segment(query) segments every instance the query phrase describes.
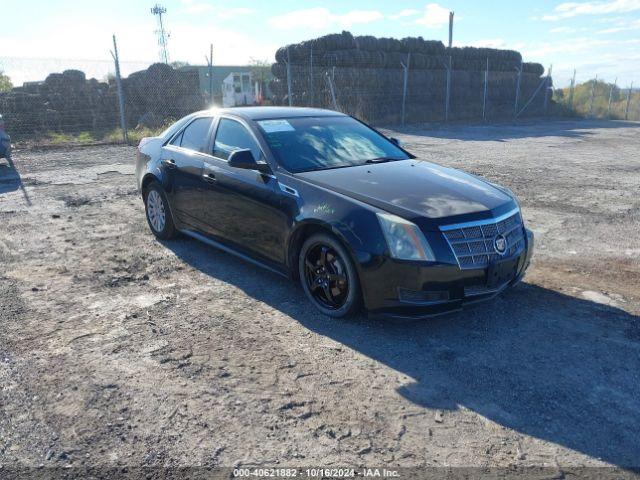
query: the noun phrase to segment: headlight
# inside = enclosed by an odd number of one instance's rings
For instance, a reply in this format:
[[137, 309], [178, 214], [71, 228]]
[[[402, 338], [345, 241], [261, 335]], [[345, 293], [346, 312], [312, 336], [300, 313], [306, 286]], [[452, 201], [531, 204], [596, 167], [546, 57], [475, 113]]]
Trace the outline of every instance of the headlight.
[[377, 215], [388, 246], [392, 257], [398, 259], [406, 260], [429, 261], [435, 261], [435, 257], [427, 241], [422, 233], [416, 225], [400, 217], [386, 213], [378, 213]]

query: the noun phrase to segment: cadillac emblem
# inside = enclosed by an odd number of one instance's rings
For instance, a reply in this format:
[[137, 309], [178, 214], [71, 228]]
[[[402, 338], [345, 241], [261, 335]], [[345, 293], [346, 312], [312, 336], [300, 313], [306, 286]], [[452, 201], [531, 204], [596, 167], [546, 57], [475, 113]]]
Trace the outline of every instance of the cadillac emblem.
[[494, 249], [499, 255], [503, 255], [506, 253], [507, 247], [507, 240], [505, 236], [501, 234], [498, 234], [494, 239]]

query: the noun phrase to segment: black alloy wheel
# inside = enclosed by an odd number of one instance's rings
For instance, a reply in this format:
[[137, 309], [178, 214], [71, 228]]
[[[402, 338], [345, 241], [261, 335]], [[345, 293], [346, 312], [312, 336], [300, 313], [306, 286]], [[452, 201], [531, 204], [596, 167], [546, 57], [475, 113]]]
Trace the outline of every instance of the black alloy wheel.
[[310, 299], [323, 314], [339, 318], [347, 316], [355, 312], [359, 304], [360, 297], [358, 280], [355, 269], [348, 254], [340, 243], [329, 235], [317, 234], [308, 239], [303, 246], [300, 256], [300, 277], [305, 291]]

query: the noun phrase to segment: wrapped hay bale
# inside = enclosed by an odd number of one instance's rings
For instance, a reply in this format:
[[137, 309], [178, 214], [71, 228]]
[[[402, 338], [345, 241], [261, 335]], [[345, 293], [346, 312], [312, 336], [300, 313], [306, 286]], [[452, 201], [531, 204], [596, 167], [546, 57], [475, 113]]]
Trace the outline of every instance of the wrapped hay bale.
[[523, 63], [522, 68], [523, 66], [523, 72], [530, 74], [536, 75], [539, 77], [543, 75], [545, 71], [545, 70], [544, 66], [538, 63], [526, 62], [527, 63]]
[[288, 93], [286, 60], [291, 60], [291, 94], [294, 105], [332, 107], [331, 93], [327, 81], [327, 73], [332, 77], [338, 104], [342, 111], [376, 123], [390, 123], [399, 121], [403, 96], [404, 72], [402, 65], [409, 65], [406, 113], [408, 121], [442, 120], [446, 95], [447, 67], [451, 58], [451, 77], [450, 118], [472, 118], [482, 115], [487, 60], [489, 67], [487, 108], [497, 116], [501, 112], [512, 116], [518, 67], [522, 64], [521, 95], [528, 98], [535, 92], [544, 70], [540, 64], [522, 63], [520, 52], [487, 48], [461, 47], [447, 48], [441, 41], [428, 41], [420, 37], [408, 37], [401, 40], [368, 36], [352, 36], [348, 31], [337, 34], [329, 35], [279, 49], [276, 55], [277, 63], [272, 66], [274, 77], [271, 87], [275, 102], [288, 103]]
[[278, 63], [287, 63], [289, 56], [292, 63], [303, 59], [308, 59], [312, 51], [316, 54], [320, 54], [324, 52], [330, 52], [358, 48], [353, 36], [350, 32], [344, 31], [339, 34], [331, 34], [311, 40], [295, 44], [285, 46], [278, 49], [275, 56]]
[[204, 100], [200, 94], [199, 78], [197, 71], [188, 71], [176, 70], [164, 63], [157, 63], [152, 65], [146, 70], [134, 73], [122, 81], [125, 94], [127, 115], [130, 124], [135, 125], [142, 116], [148, 113], [152, 113], [160, 115], [165, 119], [181, 117], [204, 106]]
[[271, 71], [274, 76], [275, 77], [279, 79], [286, 79], [286, 65], [283, 63], [274, 63], [271, 68]]
[[402, 49], [400, 50], [404, 53], [418, 53], [430, 55], [441, 55], [445, 53], [445, 45], [440, 41], [429, 41], [425, 40], [421, 37], [406, 37], [401, 40]]
[[86, 76], [84, 72], [77, 70], [65, 70], [62, 74], [63, 82], [69, 85], [80, 87], [84, 86], [86, 82]]
[[44, 82], [45, 86], [48, 88], [55, 90], [59, 88], [63, 85], [64, 81], [64, 76], [60, 73], [50, 73], [46, 78]]
[[347, 31], [344, 31], [339, 34], [332, 34], [321, 37], [315, 40], [314, 45], [315, 49], [319, 51], [327, 51], [344, 50], [353, 48], [357, 48], [355, 40], [351, 33]]

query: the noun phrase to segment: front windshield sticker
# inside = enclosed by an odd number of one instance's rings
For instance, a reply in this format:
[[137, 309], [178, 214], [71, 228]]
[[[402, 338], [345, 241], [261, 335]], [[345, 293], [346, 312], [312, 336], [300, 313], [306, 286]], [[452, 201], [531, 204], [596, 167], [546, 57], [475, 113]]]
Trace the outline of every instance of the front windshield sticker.
[[262, 128], [266, 133], [285, 132], [292, 131], [296, 131], [287, 120], [264, 120], [257, 122]]

